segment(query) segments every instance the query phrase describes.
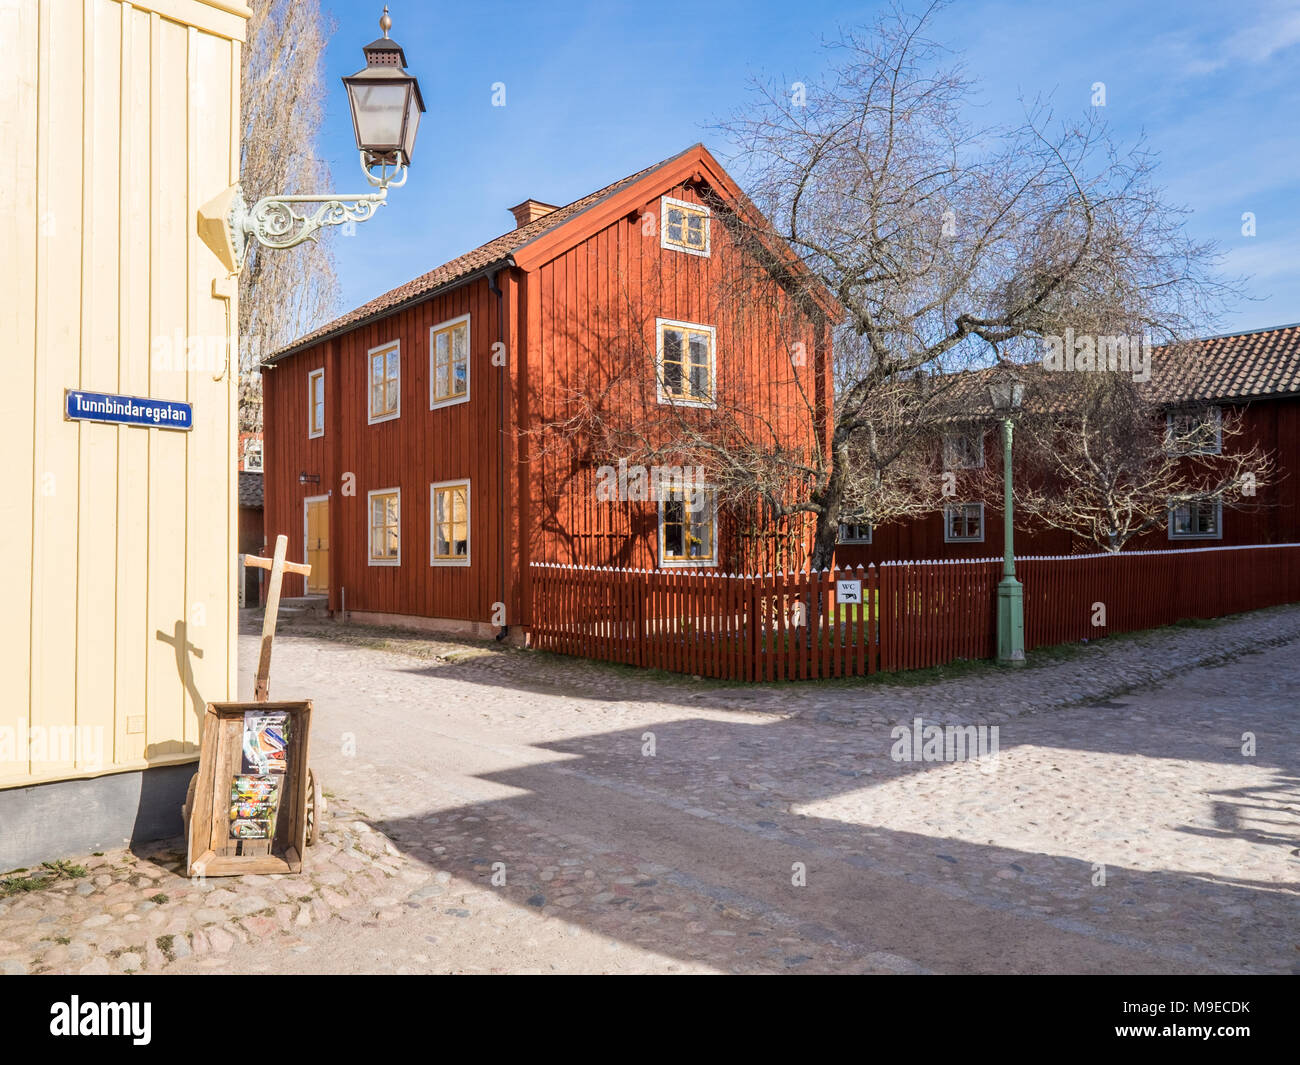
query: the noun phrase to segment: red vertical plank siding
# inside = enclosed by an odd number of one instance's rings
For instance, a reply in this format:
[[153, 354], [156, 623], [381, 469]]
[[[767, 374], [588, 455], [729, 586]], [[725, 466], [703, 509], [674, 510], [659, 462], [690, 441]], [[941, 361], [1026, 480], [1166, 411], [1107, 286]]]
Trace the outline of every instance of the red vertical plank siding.
[[[498, 338], [497, 305], [486, 279], [479, 279], [294, 355], [265, 372], [266, 480], [266, 526], [269, 536], [288, 534], [292, 560], [301, 556], [303, 500], [309, 495], [331, 493], [331, 607], [341, 606], [334, 590], [346, 587], [349, 611], [427, 616], [485, 622], [502, 593], [499, 539], [503, 510], [499, 498], [499, 453], [490, 443], [499, 438], [497, 401], [504, 374], [491, 364], [491, 346]], [[470, 316], [470, 400], [430, 411], [429, 328], [468, 312]], [[471, 566], [431, 566], [430, 484], [459, 479], [470, 480]], [[367, 492], [400, 487], [401, 566], [369, 566]], [[368, 424], [368, 349], [400, 340], [400, 417], [376, 424]], [[322, 364], [326, 366], [326, 432], [322, 438], [307, 439], [307, 375]], [[321, 484], [298, 485], [300, 472], [321, 475]]]

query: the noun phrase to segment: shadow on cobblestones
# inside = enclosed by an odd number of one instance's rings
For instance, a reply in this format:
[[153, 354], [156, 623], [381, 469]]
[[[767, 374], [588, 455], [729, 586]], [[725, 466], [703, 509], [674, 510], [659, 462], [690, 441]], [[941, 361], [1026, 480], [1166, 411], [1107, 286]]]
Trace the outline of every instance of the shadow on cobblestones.
[[[734, 970], [813, 949], [831, 954], [817, 965], [953, 972], [1125, 972], [1295, 971], [1297, 946], [1278, 930], [1294, 930], [1296, 893], [1268, 876], [1278, 842], [1235, 813], [1231, 834], [1271, 848], [1230, 867], [1204, 868], [1178, 844], [1181, 832], [1222, 834], [1219, 824], [1106, 824], [1104, 793], [1092, 804], [1085, 781], [1052, 781], [1051, 756], [1026, 735], [1023, 758], [1015, 743], [1002, 747], [999, 768], [987, 773], [975, 763], [894, 763], [884, 742], [874, 757], [844, 750], [842, 739], [799, 722], [743, 724], [689, 718], [654, 726], [655, 755], [646, 756], [647, 730], [615, 730], [537, 746], [563, 758], [483, 776], [519, 794], [496, 803], [374, 822], [409, 855], [459, 877], [506, 877], [495, 889], [514, 903], [680, 958]], [[1078, 835], [1063, 834], [1060, 854], [1021, 849], [1016, 843], [1072, 802], [1079, 808]], [[1262, 812], [1292, 801], [1293, 778], [1279, 777], [1277, 786], [1240, 790]], [[598, 856], [596, 877], [559, 856], [575, 844]], [[1194, 772], [1186, 750], [1160, 756]], [[806, 871], [806, 886], [793, 885], [799, 862]], [[803, 946], [774, 942], [783, 932]], [[773, 774], [782, 751], [784, 774]], [[653, 866], [631, 857], [650, 854]]]

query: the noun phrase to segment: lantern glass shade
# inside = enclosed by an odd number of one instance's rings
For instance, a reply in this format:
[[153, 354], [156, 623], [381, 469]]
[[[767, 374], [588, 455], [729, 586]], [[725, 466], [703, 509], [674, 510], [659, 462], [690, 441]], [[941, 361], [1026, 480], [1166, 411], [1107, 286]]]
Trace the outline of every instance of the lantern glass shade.
[[387, 156], [400, 153], [400, 163], [409, 164], [415, 138], [421, 106], [414, 78], [396, 73], [392, 68], [375, 70], [368, 68], [358, 74], [344, 80], [352, 113], [357, 148], [369, 158]]
[[1023, 396], [1023, 384], [1013, 375], [1008, 374], [997, 377], [991, 384], [989, 389], [992, 405], [995, 411], [1001, 414], [1011, 413], [1019, 410], [1022, 404]]
[[408, 165], [412, 154], [421, 114], [422, 107], [412, 105], [418, 102], [418, 96], [413, 94], [408, 100], [407, 118], [403, 142], [403, 152]]

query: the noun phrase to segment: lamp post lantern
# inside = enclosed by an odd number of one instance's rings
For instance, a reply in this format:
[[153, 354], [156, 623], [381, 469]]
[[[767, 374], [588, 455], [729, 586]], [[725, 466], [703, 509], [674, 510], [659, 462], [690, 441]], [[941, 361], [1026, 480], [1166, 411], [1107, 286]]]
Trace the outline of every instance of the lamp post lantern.
[[368, 65], [357, 73], [344, 79], [362, 171], [377, 191], [363, 194], [314, 194], [265, 196], [249, 208], [238, 185], [232, 185], [199, 210], [199, 234], [232, 274], [241, 273], [252, 240], [267, 248], [284, 249], [299, 245], [327, 226], [366, 221], [386, 202], [388, 189], [405, 183], [421, 114], [425, 109], [417, 79], [406, 71], [404, 50], [387, 35], [392, 23], [386, 5], [380, 23], [383, 36], [362, 48]]
[[1013, 417], [1021, 408], [1023, 397], [1023, 384], [1010, 369], [1002, 369], [996, 374], [989, 389], [992, 406], [1001, 423], [1003, 450], [1004, 501], [1004, 560], [1003, 577], [998, 586], [998, 662], [1004, 665], [1021, 666], [1025, 664], [1024, 641], [1023, 589], [1015, 574], [1014, 547], [1014, 504], [1012, 482], [1012, 459]]
[[363, 48], [367, 64], [363, 70], [342, 80], [348, 95], [357, 147], [361, 156], [363, 169], [369, 174], [373, 166], [409, 167], [420, 116], [425, 109], [417, 80], [405, 71], [406, 60], [403, 49], [387, 35], [392, 23], [386, 7], [379, 23], [384, 35]]

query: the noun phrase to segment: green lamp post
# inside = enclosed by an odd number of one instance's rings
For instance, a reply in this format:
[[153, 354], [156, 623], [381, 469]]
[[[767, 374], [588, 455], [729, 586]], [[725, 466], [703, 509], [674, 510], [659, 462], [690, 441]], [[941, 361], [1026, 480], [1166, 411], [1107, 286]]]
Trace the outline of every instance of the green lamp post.
[[998, 608], [997, 649], [999, 665], [1021, 666], [1025, 664], [1024, 641], [1023, 589], [1015, 574], [1014, 545], [1014, 506], [1012, 482], [1012, 459], [1013, 417], [1020, 410], [1023, 398], [1023, 384], [1013, 371], [1004, 368], [995, 375], [989, 390], [993, 408], [1001, 423], [1003, 451], [1004, 509], [1004, 560], [1003, 577], [998, 586]]

